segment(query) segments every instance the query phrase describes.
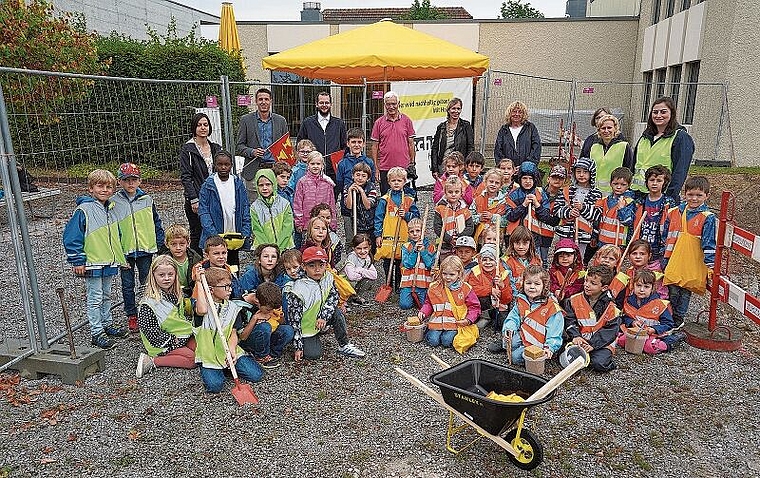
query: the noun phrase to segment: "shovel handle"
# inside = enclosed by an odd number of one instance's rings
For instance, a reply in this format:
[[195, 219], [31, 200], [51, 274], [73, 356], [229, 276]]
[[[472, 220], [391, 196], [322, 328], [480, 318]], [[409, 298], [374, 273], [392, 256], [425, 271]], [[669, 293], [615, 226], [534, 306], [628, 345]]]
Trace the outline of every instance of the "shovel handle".
[[357, 233], [357, 195], [356, 191], [352, 191], [352, 202], [353, 224], [353, 231], [354, 237]]
[[237, 382], [239, 381], [237, 373], [227, 339], [224, 335], [224, 331], [208, 285], [204, 274], [200, 274], [202, 287], [207, 303], [207, 312], [210, 312], [214, 320], [217, 331], [220, 336], [228, 363], [234, 380]]
[[636, 238], [639, 233], [644, 221], [647, 216], [647, 211], [643, 211], [642, 217], [636, 225], [634, 229], [633, 233], [631, 237], [631, 241], [627, 245], [625, 249], [618, 262], [617, 267], [619, 269], [629, 251], [630, 247], [632, 243]]

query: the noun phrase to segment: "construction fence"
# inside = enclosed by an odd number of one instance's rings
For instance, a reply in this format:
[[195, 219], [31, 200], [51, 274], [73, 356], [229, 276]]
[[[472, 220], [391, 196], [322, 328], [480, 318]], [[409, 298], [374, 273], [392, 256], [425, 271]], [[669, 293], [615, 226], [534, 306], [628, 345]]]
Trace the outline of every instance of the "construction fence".
[[[76, 197], [87, 193], [86, 176], [92, 169], [103, 168], [114, 172], [122, 161], [140, 164], [145, 188], [155, 199], [164, 227], [174, 223], [186, 224], [178, 163], [179, 147], [191, 138], [190, 121], [195, 112], [206, 112], [213, 122], [211, 140], [234, 152], [240, 116], [255, 108], [254, 92], [263, 86], [274, 91], [273, 110], [289, 119], [291, 136], [296, 137], [302, 119], [314, 113], [317, 92], [330, 90], [334, 111], [349, 127], [361, 127], [368, 136], [374, 120], [384, 113], [382, 98], [373, 97], [373, 90], [387, 90], [389, 85], [343, 85], [291, 82], [284, 76], [279, 83], [231, 82], [225, 77], [212, 81], [156, 80], [94, 76], [0, 68], [0, 176], [5, 205], [0, 212], [0, 243], [7, 253], [1, 257], [3, 294], [0, 304], [0, 349], [8, 338], [28, 342], [28, 355], [47, 348], [65, 334], [62, 307], [54, 291], [63, 287], [73, 322], [82, 327], [86, 318], [84, 280], [73, 275], [62, 245], [63, 228], [74, 210]], [[657, 89], [649, 85], [542, 78], [492, 70], [477, 82], [473, 94], [473, 123], [477, 143], [489, 158], [507, 106], [518, 99], [526, 103], [541, 134], [546, 158], [556, 153], [560, 118], [568, 126], [575, 120], [580, 137], [591, 135], [590, 115], [599, 106], [609, 106], [622, 120], [625, 137], [636, 138]], [[697, 159], [728, 159], [731, 145], [724, 85], [683, 85], [679, 107], [685, 103], [685, 89], [693, 88], [696, 96], [690, 128], [697, 144]], [[16, 168], [21, 166], [36, 178], [37, 192], [22, 192]], [[121, 299], [118, 283], [113, 286], [115, 305]], [[123, 311], [117, 306], [113, 313], [121, 321]], [[0, 370], [14, 365], [6, 362]]]

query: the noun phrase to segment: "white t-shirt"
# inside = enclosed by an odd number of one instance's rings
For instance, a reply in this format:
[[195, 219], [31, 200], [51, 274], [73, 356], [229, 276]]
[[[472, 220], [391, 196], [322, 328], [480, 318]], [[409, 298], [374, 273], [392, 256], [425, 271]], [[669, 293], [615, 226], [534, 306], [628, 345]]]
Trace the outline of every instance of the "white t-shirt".
[[518, 126], [520, 127], [514, 127], [510, 126], [509, 128], [515, 144], [516, 147], [517, 143], [517, 139], [523, 127], [523, 125]]
[[220, 180], [218, 174], [214, 174], [214, 181], [218, 191], [221, 203], [223, 213], [224, 225], [224, 232], [235, 232], [235, 207], [236, 203], [235, 198], [235, 176], [231, 174], [230, 175], [227, 181]]

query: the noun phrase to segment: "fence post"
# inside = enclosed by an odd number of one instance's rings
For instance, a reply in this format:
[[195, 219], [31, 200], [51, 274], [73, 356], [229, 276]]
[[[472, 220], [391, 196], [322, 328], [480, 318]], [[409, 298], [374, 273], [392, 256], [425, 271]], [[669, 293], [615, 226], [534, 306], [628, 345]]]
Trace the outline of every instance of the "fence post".
[[[228, 76], [223, 75], [220, 77], [222, 121], [224, 125], [223, 131], [224, 149], [230, 152], [234, 158], [235, 152], [232, 143], [232, 131], [231, 102], [229, 82]], [[233, 171], [236, 175], [238, 173], [235, 169], [235, 162], [233, 159]]]
[[725, 109], [726, 117], [725, 117], [728, 136], [731, 167], [737, 167], [736, 163], [733, 137], [730, 118], [729, 99], [728, 94], [729, 82], [725, 81], [723, 88]]
[[488, 108], [490, 89], [490, 69], [486, 69], [484, 77], [485, 83], [483, 97], [483, 103], [481, 123], [481, 142], [479, 152], [484, 155], [485, 148], [486, 134], [486, 129], [488, 113]]
[[[726, 97], [723, 93], [721, 100], [721, 109], [719, 118], [719, 122], [716, 134], [714, 152], [713, 157], [713, 161], [718, 161], [719, 149], [721, 141], [722, 132], [725, 115], [726, 107]], [[725, 83], [722, 88], [722, 90], [725, 90]]]
[[[573, 78], [571, 82], [571, 86], [569, 112], [568, 125], [568, 129], [571, 129], [574, 121], [574, 113], [576, 102], [577, 83], [577, 79]], [[572, 141], [572, 138], [569, 140]]]
[[366, 78], [363, 81], [362, 107], [361, 124], [362, 129], [365, 134], [367, 134], [367, 93], [367, 83]]
[[[7, 199], [11, 238], [13, 244], [19, 279], [20, 292], [26, 317], [30, 346], [36, 352], [35, 336], [31, 310], [29, 308], [29, 294], [25, 282], [25, 276], [22, 271], [26, 270], [28, 276], [32, 302], [37, 322], [38, 331], [41, 348], [45, 350], [49, 348], [39, 292], [39, 287], [28, 228], [28, 224], [24, 208], [20, 182], [16, 173], [17, 166], [11, 138], [7, 111], [2, 86], [0, 86], [0, 136], [3, 140], [0, 144], [2, 157], [1, 164], [3, 184], [10, 185], [10, 191], [6, 190], [6, 194], [11, 195]], [[26, 269], [19, 253], [23, 248]], [[21, 245], [18, 237], [14, 230], [21, 231]], [[13, 210], [15, 206], [15, 215]]]

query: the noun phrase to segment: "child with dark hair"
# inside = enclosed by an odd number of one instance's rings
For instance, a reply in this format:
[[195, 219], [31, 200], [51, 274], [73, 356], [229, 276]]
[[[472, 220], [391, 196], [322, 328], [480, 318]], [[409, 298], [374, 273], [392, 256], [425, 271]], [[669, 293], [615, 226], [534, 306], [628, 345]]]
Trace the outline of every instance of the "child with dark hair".
[[583, 287], [585, 272], [583, 269], [583, 261], [578, 246], [570, 239], [563, 238], [559, 240], [555, 248], [552, 262], [549, 271], [551, 283], [551, 291], [559, 302], [581, 291]]
[[378, 191], [371, 180], [373, 172], [367, 164], [360, 162], [353, 167], [351, 179], [344, 186], [341, 204], [346, 244], [350, 244], [354, 235], [353, 210], [355, 201], [357, 223], [355, 232], [370, 235], [371, 250], [374, 254], [375, 247], [374, 234], [374, 218], [378, 195]]
[[287, 200], [292, 207], [292, 192], [288, 189], [288, 184], [292, 174], [292, 168], [286, 161], [276, 161], [272, 168], [272, 171], [276, 177], [277, 185], [277, 194]]
[[[252, 293], [260, 284], [266, 282], [276, 282], [281, 276], [283, 269], [279, 259], [280, 257], [280, 251], [276, 244], [260, 244], [253, 252], [254, 259], [253, 265], [248, 267], [245, 273], [241, 275], [238, 282], [238, 286], [242, 292], [242, 298], [250, 303], [254, 303]], [[233, 293], [233, 297], [241, 297], [234, 295]]]
[[480, 152], [472, 151], [467, 156], [465, 159], [465, 168], [466, 172], [464, 175], [464, 179], [474, 191], [478, 188], [483, 181], [482, 171], [485, 164], [485, 157]]
[[347, 147], [349, 151], [338, 164], [336, 175], [336, 187], [339, 191], [343, 192], [347, 186], [351, 185], [355, 168], [359, 164], [365, 164], [369, 169], [369, 178], [375, 178], [375, 163], [364, 154], [365, 138], [364, 132], [361, 128], [355, 127], [348, 130], [347, 135]]
[[[508, 273], [514, 297], [522, 288], [522, 276], [528, 266], [533, 265], [542, 266], [541, 260], [537, 253], [534, 240], [534, 235], [523, 226], [518, 226], [509, 237], [509, 245], [504, 256], [505, 263], [505, 267]], [[546, 286], [551, 286], [548, 282]]]
[[445, 187], [454, 177], [460, 184], [462, 192], [462, 199], [468, 207], [473, 202], [474, 189], [464, 178], [465, 165], [464, 158], [461, 153], [454, 151], [445, 156], [443, 161], [446, 172], [435, 181], [433, 193], [433, 199], [435, 203], [441, 201], [445, 194]]
[[278, 367], [285, 346], [293, 340], [294, 331], [291, 325], [285, 323], [282, 307], [283, 299], [281, 288], [271, 282], [263, 282], [255, 289], [253, 302], [258, 308], [249, 319], [242, 322], [242, 327], [238, 328], [239, 342], [240, 347], [252, 354], [264, 369]]
[[[507, 234], [511, 234], [517, 226], [522, 225], [533, 233], [537, 254], [548, 250], [554, 237], [554, 229], [545, 225], [552, 221], [548, 197], [541, 187], [541, 174], [535, 163], [527, 161], [521, 164], [516, 176], [519, 187], [513, 190], [506, 199]], [[548, 261], [548, 257], [541, 257], [542, 263]]]
[[563, 308], [565, 312], [565, 332], [572, 343], [579, 346], [590, 355], [591, 368], [598, 372], [608, 372], [613, 370], [617, 367], [612, 358], [614, 354], [615, 343], [620, 327], [620, 312], [608, 290], [614, 275], [614, 270], [604, 266], [592, 266], [587, 271], [583, 287], [583, 291], [570, 297], [563, 302]]
[[[597, 200], [596, 205], [601, 213], [598, 227], [594, 229], [596, 234], [592, 243], [595, 249], [603, 245], [612, 244], [617, 246], [624, 247], [628, 233], [628, 229], [623, 219], [632, 215], [628, 211], [633, 209], [634, 193], [630, 188], [633, 174], [627, 167], [618, 167], [612, 171], [609, 183], [612, 190], [608, 196]], [[585, 262], [589, 262], [591, 258], [588, 254]]]

